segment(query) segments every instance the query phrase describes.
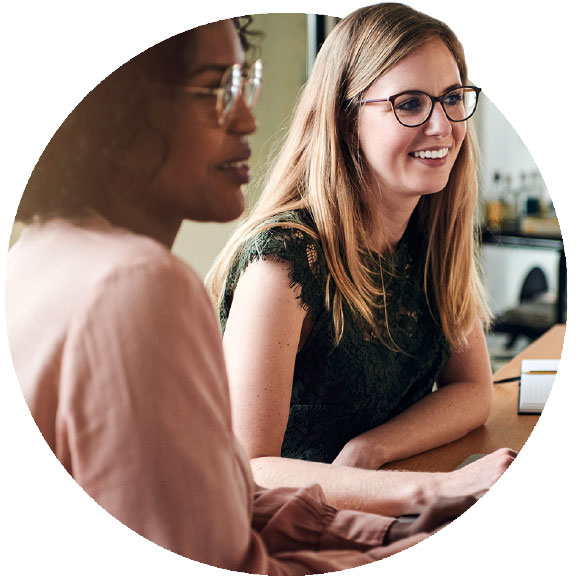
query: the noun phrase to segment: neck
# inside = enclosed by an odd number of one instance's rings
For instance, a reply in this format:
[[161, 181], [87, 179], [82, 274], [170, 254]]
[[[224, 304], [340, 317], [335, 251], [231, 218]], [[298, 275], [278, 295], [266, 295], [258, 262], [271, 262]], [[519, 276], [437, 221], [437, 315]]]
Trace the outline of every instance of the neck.
[[156, 212], [153, 208], [147, 208], [145, 204], [138, 205], [137, 203], [129, 205], [121, 202], [112, 202], [101, 199], [95, 209], [110, 222], [115, 225], [129, 230], [135, 233], [153, 238], [168, 248], [171, 249], [183, 219], [178, 219], [170, 217], [164, 217]]
[[369, 227], [369, 236], [371, 249], [381, 254], [390, 251], [395, 250], [406, 229], [412, 214], [420, 198], [420, 196], [412, 197], [402, 204], [396, 204], [388, 203], [382, 198], [380, 203], [376, 203], [372, 211], [372, 221]]

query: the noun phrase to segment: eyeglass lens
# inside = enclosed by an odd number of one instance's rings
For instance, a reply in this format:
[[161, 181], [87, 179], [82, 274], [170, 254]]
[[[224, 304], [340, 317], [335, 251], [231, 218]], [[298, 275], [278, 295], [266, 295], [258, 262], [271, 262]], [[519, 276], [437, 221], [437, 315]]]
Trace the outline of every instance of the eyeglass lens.
[[221, 86], [220, 103], [217, 104], [219, 115], [223, 120], [230, 112], [241, 95], [246, 105], [251, 108], [255, 105], [258, 99], [260, 91], [262, 75], [262, 65], [261, 61], [256, 61], [245, 75], [244, 75], [240, 66], [236, 65], [228, 69], [225, 73], [223, 77]]
[[[427, 94], [415, 92], [408, 92], [396, 96], [393, 103], [393, 109], [398, 120], [402, 124], [408, 126], [416, 126], [425, 122], [428, 118], [432, 110], [434, 103], [431, 97]], [[443, 94], [440, 101], [447, 116], [451, 120], [457, 122], [464, 121], [472, 115], [476, 107], [477, 98], [477, 94], [474, 89], [461, 87], [447, 92]]]

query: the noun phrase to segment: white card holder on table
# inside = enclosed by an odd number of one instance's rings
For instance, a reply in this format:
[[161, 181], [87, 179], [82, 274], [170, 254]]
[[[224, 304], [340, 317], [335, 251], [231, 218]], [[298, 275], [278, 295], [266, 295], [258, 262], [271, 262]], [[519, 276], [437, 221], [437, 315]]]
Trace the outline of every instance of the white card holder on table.
[[521, 365], [521, 374], [519, 390], [519, 398], [518, 413], [523, 414], [541, 414], [549, 395], [555, 379], [559, 363], [559, 360], [522, 360]]

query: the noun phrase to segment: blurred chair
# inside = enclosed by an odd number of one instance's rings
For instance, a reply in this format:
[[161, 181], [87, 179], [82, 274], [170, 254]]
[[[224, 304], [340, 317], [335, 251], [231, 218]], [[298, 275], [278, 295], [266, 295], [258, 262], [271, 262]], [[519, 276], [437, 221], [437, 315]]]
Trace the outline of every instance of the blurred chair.
[[543, 270], [535, 266], [527, 275], [522, 285], [519, 305], [511, 309], [507, 310], [496, 318], [492, 327], [493, 333], [508, 333], [510, 337], [506, 348], [511, 350], [520, 336], [524, 336], [533, 341], [555, 324], [556, 320], [556, 308], [549, 291], [548, 283]]

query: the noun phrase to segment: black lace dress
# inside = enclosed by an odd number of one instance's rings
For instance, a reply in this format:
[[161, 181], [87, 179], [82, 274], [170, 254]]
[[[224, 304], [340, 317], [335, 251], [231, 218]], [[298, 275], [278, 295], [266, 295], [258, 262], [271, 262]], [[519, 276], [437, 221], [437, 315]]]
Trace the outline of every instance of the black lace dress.
[[[301, 304], [311, 316], [314, 327], [296, 358], [289, 417], [282, 448], [282, 456], [331, 463], [347, 442], [360, 434], [386, 422], [431, 392], [439, 373], [449, 359], [450, 347], [437, 320], [430, 313], [423, 288], [423, 254], [416, 229], [411, 222], [393, 254], [383, 256], [373, 253], [367, 255], [367, 262], [380, 284], [382, 277], [391, 334], [398, 349], [386, 345], [372, 333], [371, 328], [344, 304], [344, 331], [340, 343], [335, 347], [332, 313], [325, 308], [325, 290], [329, 273], [322, 249], [318, 241], [300, 230], [283, 226], [274, 227], [258, 234], [246, 244], [229, 272], [225, 294], [219, 308], [221, 325], [224, 331], [239, 276], [251, 262], [261, 259], [272, 259], [290, 264], [290, 284], [297, 288]], [[285, 213], [275, 220], [300, 222], [311, 226], [311, 221], [302, 213]], [[375, 312], [378, 318], [384, 316], [382, 308]]]

